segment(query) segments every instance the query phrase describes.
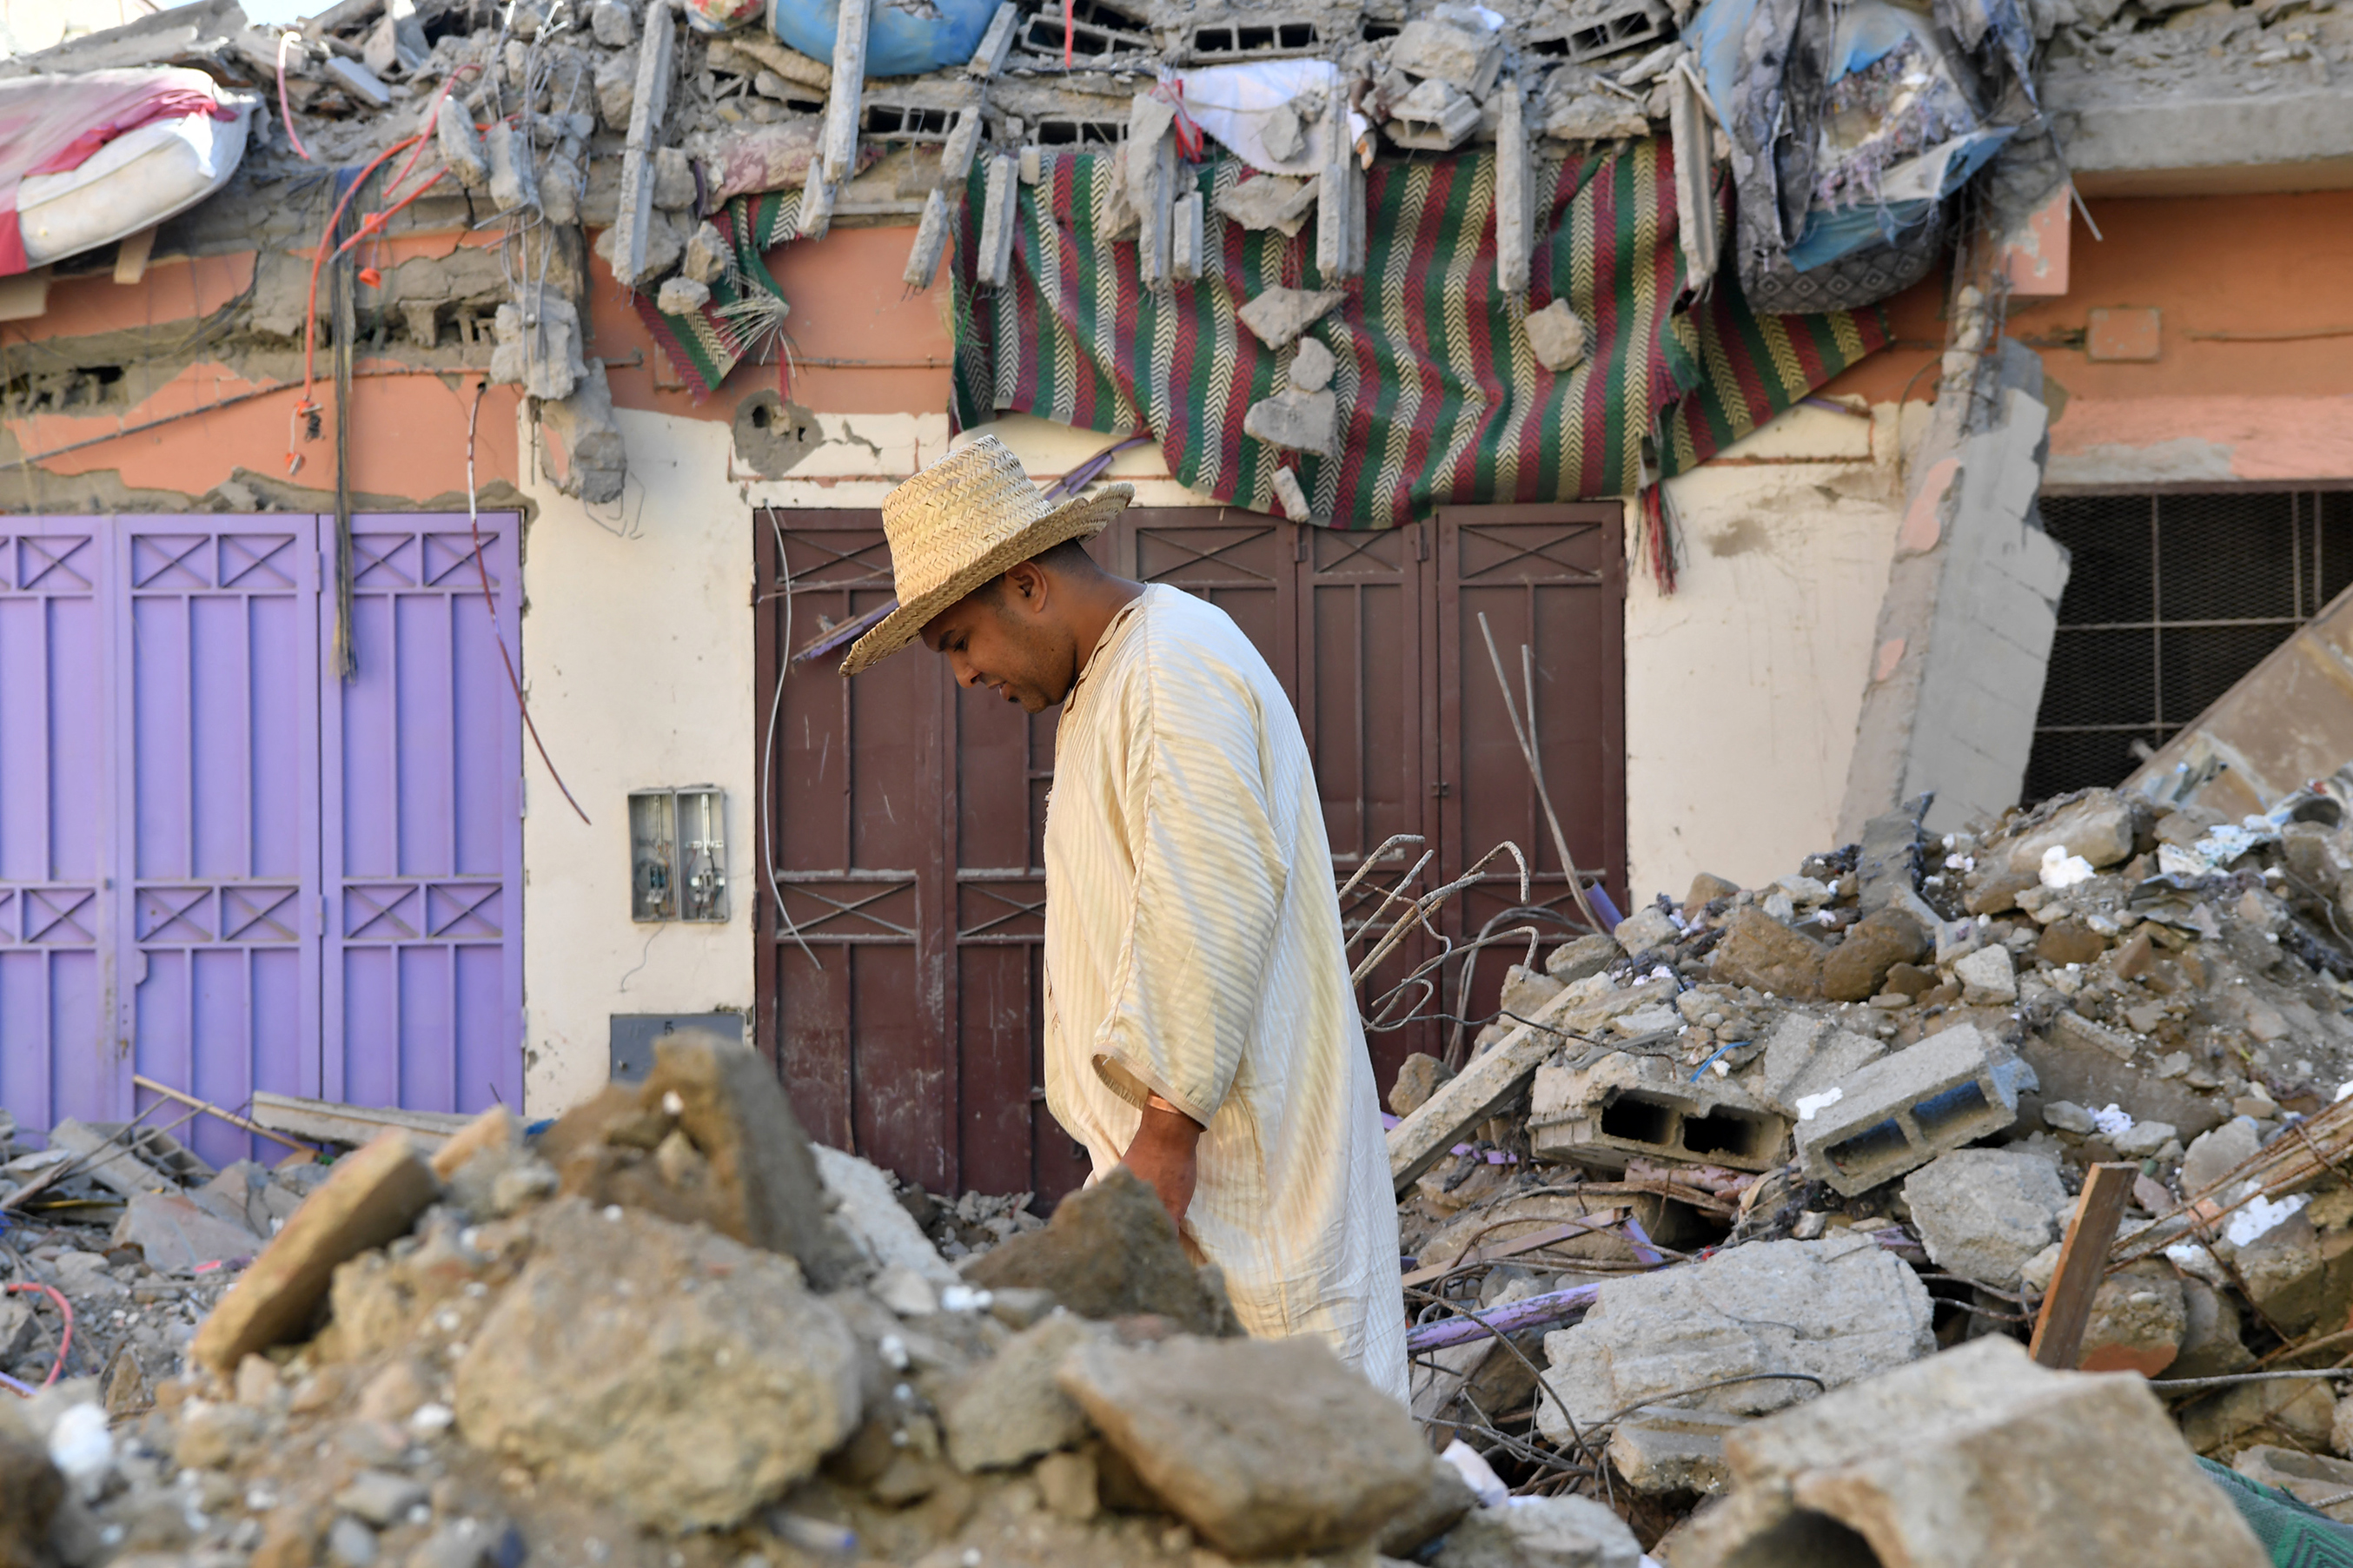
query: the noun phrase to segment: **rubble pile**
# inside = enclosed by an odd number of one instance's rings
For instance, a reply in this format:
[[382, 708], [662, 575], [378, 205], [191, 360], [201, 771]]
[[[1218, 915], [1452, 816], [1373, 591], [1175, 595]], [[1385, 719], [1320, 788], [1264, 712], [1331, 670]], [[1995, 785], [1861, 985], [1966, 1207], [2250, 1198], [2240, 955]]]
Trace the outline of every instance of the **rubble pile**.
[[[1703, 1500], [1787, 1487], [1788, 1443], [1813, 1463], [1870, 1466], [1870, 1421], [1840, 1429], [1831, 1413], [1921, 1398], [1954, 1363], [1992, 1404], [2046, 1398], [1978, 1340], [2025, 1340], [2052, 1286], [2089, 1166], [2131, 1162], [2131, 1194], [2074, 1365], [2148, 1377], [2191, 1449], [2345, 1512], [2353, 1483], [2353, 1410], [2330, 1377], [2189, 1381], [2339, 1366], [2353, 1310], [2353, 768], [2235, 824], [2204, 808], [2100, 789], [2053, 799], [1970, 833], [1924, 835], [1925, 800], [1871, 822], [1864, 838], [1757, 889], [1710, 878], [1507, 974], [1500, 1010], [1453, 1062], [1411, 1058], [1389, 1095], [1419, 1417], [1471, 1443], [1517, 1485], [1631, 1493], [1646, 1546]], [[1757, 1562], [1735, 1543], [1689, 1560]], [[2079, 1538], [2071, 1561], [2110, 1560]]]
[[[768, 1065], [742, 1047], [675, 1036], [643, 1084], [612, 1087], [534, 1136], [495, 1110], [429, 1153], [399, 1128], [338, 1161], [248, 1264], [185, 1343], [187, 1370], [122, 1403], [82, 1377], [0, 1405], [0, 1560], [25, 1564], [512, 1568], [526, 1563], [749, 1568], [753, 1564], [1212, 1564], [1231, 1560], [1360, 1565], [1431, 1542], [1479, 1505], [1457, 1468], [1436, 1458], [1405, 1413], [1313, 1341], [1254, 1342], [1240, 1336], [1218, 1275], [1190, 1264], [1155, 1194], [1134, 1176], [1114, 1175], [1025, 1226], [1009, 1202], [972, 1226], [993, 1243], [960, 1274], [935, 1251], [882, 1172], [805, 1139]], [[1596, 1503], [1565, 1499], [1440, 1562], [1635, 1561], [1628, 1527]], [[1527, 1531], [1602, 1554], [1571, 1559], [1497, 1555]]]

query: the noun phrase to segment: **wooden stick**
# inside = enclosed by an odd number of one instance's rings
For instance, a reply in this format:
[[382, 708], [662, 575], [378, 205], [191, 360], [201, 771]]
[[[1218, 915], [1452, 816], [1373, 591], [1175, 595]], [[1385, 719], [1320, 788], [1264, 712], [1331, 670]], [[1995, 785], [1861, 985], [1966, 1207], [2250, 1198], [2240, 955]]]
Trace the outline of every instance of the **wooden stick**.
[[1558, 1224], [1504, 1242], [1472, 1248], [1450, 1263], [1430, 1264], [1402, 1276], [1401, 1284], [1409, 1288], [1430, 1282], [1460, 1268], [1503, 1260], [1607, 1229], [1623, 1221], [1628, 1211], [1616, 1207], [1574, 1221]]
[[1535, 714], [1533, 684], [1532, 648], [1522, 644], [1523, 673], [1530, 711], [1524, 726], [1484, 612], [1477, 617], [1514, 734], [1529, 772], [1577, 905], [1593, 931], [1608, 935], [1610, 929], [1600, 921], [1581, 885], [1581, 873], [1569, 852], [1566, 837], [1546, 789], [1535, 735]]
[[143, 1076], [133, 1074], [133, 1082], [137, 1086], [215, 1116], [229, 1124], [282, 1145], [298, 1152], [315, 1153], [315, 1150], [261, 1126], [256, 1122]]
[[2034, 1360], [2046, 1367], [2072, 1371], [2076, 1364], [2096, 1291], [2105, 1273], [2105, 1262], [2136, 1176], [2141, 1173], [2137, 1162], [2094, 1164], [2069, 1225], [2052, 1279], [2042, 1304], [2030, 1349]]

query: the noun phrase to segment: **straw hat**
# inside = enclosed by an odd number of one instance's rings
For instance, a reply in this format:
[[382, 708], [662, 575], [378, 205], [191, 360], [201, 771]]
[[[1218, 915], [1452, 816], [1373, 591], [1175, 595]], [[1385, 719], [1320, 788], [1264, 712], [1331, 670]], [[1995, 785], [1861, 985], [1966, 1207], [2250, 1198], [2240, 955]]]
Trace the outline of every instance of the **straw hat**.
[[883, 522], [892, 557], [898, 607], [855, 643], [839, 668], [844, 676], [857, 674], [917, 639], [925, 625], [949, 606], [1012, 567], [1068, 541], [1087, 539], [1101, 531], [1132, 500], [1134, 489], [1126, 483], [1105, 484], [1098, 493], [1056, 505], [1030, 480], [1013, 454], [995, 437], [985, 435], [896, 487], [883, 500]]

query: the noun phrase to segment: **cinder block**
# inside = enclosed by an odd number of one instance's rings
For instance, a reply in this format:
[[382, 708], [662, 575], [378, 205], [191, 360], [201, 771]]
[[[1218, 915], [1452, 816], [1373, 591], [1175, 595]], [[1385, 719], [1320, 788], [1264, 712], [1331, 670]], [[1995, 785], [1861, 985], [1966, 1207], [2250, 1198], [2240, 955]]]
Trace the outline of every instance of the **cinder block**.
[[1529, 1121], [1532, 1152], [1540, 1159], [1566, 1161], [1602, 1170], [1620, 1170], [1635, 1155], [1753, 1170], [1767, 1170], [1779, 1162], [1788, 1133], [1788, 1119], [1757, 1102], [1738, 1086], [1710, 1074], [1687, 1082], [1662, 1058], [1618, 1055], [1577, 1070], [1557, 1062], [1537, 1069]]
[[1849, 1196], [1906, 1173], [1938, 1155], [2007, 1127], [2015, 1120], [2018, 1094], [2037, 1086], [2036, 1073], [2005, 1046], [1969, 1024], [1950, 1028], [1865, 1067], [1838, 1087], [1840, 1099], [1795, 1129], [1799, 1156], [1809, 1174]]

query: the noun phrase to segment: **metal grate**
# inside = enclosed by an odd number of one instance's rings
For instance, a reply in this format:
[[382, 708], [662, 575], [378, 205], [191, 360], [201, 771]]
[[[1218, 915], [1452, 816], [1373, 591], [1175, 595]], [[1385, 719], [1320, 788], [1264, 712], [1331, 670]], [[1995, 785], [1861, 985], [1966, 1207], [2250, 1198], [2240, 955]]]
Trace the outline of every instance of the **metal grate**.
[[2072, 571], [2062, 603], [2024, 786], [2028, 801], [2085, 786], [2116, 784], [2137, 767], [2142, 747], [2158, 747], [2189, 722], [2353, 581], [2353, 494], [2240, 489], [2212, 492], [2044, 497], [2041, 507], [2047, 531], [2072, 552]]

